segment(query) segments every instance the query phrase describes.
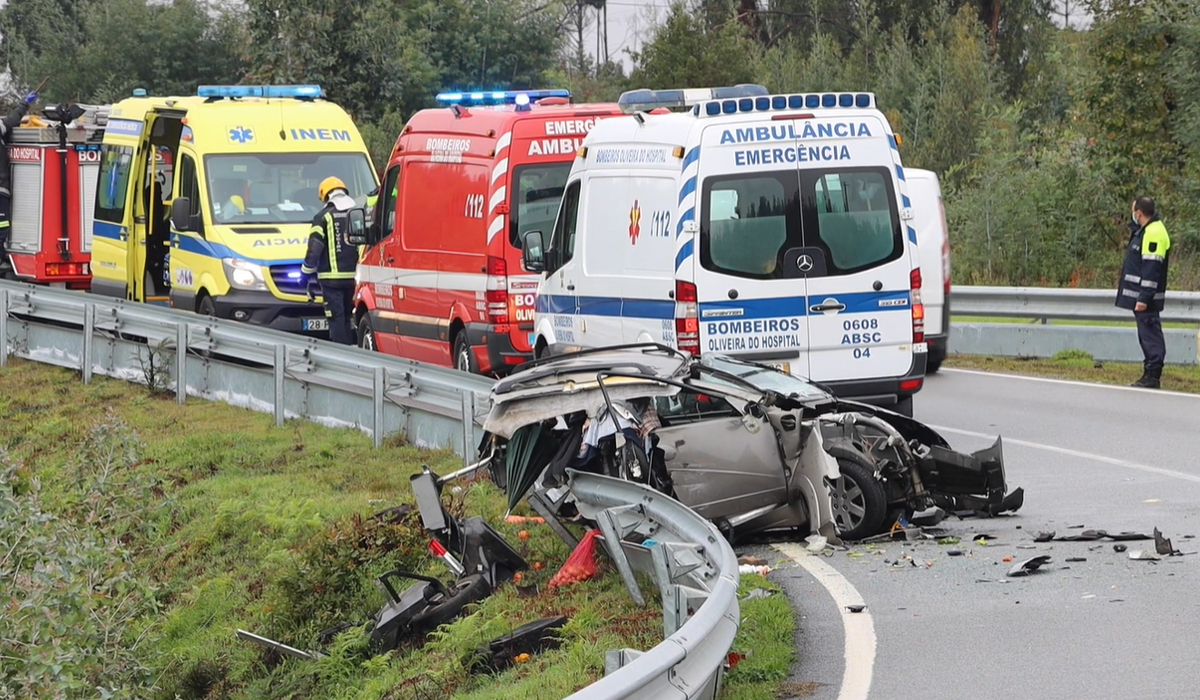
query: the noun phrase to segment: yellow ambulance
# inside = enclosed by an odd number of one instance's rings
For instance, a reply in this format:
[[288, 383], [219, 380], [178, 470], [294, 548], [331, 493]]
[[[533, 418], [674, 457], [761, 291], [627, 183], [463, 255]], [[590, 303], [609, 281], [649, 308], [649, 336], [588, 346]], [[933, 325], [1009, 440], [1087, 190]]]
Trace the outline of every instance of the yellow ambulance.
[[290, 86], [201, 86], [193, 97], [151, 97], [142, 90], [111, 107], [102, 144], [93, 223], [93, 293], [158, 304], [289, 331], [326, 336], [329, 324], [320, 305], [310, 301], [300, 272], [312, 220], [322, 207], [316, 189], [321, 180], [332, 175], [341, 178], [360, 205], [379, 184], [364, 143], [348, 113], [325, 99], [319, 85]]

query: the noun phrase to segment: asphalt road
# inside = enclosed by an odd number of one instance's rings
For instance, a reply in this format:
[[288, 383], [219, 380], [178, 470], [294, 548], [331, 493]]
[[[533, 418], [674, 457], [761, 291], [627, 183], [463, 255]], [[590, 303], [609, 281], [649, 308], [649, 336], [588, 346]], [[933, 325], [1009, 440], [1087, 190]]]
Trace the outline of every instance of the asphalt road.
[[[1033, 544], [1034, 534], [1045, 529], [1065, 535], [1081, 533], [1080, 525], [1109, 532], [1161, 530], [1184, 553], [1200, 551], [1200, 397], [947, 371], [931, 377], [916, 399], [915, 417], [940, 429], [955, 448], [970, 451], [988, 446], [997, 433], [1005, 439], [1005, 463], [1009, 487], [1025, 487], [1025, 505], [1015, 516], [992, 519], [948, 520], [941, 525], [964, 541], [958, 545], [888, 543], [822, 558], [859, 592], [872, 618], [875, 640], [869, 699], [954, 700], [1200, 698], [1200, 672], [1195, 641], [1200, 622], [1200, 554], [1137, 562], [1114, 550], [1112, 541]], [[838, 609], [828, 588], [807, 571], [774, 550], [754, 548], [779, 566], [770, 576], [784, 586], [799, 614], [797, 681], [819, 683], [813, 698], [847, 700], [864, 695], [842, 690], [846, 651], [843, 619], [853, 614]], [[1009, 579], [1005, 556], [1018, 560], [1048, 553], [1052, 561], [1032, 576]], [[860, 638], [850, 661], [852, 668], [865, 668]], [[975, 532], [997, 538], [985, 547], [966, 541]], [[1150, 541], [1125, 543], [1130, 550], [1155, 548]], [[906, 554], [917, 564], [889, 565]], [[950, 549], [961, 549], [967, 556], [948, 556]]]

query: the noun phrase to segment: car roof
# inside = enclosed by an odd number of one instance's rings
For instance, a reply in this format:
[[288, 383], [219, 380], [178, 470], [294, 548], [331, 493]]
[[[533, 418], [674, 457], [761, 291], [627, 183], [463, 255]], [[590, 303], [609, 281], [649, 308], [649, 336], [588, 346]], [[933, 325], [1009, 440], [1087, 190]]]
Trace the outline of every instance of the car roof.
[[564, 384], [568, 382], [583, 383], [594, 382], [598, 372], [619, 371], [626, 375], [631, 374], [645, 375], [649, 379], [674, 378], [690, 361], [690, 356], [677, 350], [660, 344], [647, 343], [602, 348], [572, 353], [527, 363], [508, 376], [498, 381], [493, 389], [493, 395], [499, 396], [540, 386]]

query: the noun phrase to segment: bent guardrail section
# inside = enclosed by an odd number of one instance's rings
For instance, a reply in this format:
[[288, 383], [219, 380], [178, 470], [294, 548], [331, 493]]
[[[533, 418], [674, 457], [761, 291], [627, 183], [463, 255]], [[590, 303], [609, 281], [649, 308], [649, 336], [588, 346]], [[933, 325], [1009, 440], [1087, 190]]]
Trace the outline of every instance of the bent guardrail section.
[[180, 404], [190, 395], [272, 413], [278, 425], [290, 418], [304, 418], [329, 425], [356, 428], [372, 435], [377, 447], [388, 434], [400, 431], [415, 446], [453, 449], [468, 462], [476, 455], [477, 427], [482, 424], [492, 382], [485, 378], [359, 349], [182, 311], [84, 293], [11, 282], [0, 283], [0, 366], [12, 355], [79, 370], [85, 383], [96, 373], [142, 383], [175, 393]]
[[580, 513], [599, 522], [604, 544], [637, 601], [642, 597], [632, 571], [648, 574], [657, 585], [663, 605], [665, 640], [647, 652], [626, 649], [608, 652], [605, 677], [570, 696], [566, 700], [715, 700], [721, 686], [727, 657], [738, 629], [740, 614], [737, 595], [739, 576], [736, 554], [714, 525], [682, 504], [646, 486], [609, 477], [570, 471], [570, 487]]

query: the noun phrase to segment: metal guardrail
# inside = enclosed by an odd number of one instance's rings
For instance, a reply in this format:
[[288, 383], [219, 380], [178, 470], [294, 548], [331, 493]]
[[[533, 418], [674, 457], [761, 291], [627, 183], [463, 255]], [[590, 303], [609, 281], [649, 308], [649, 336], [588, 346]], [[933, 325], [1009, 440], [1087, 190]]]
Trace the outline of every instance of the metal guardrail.
[[[954, 315], [987, 317], [1024, 318], [1042, 320], [1105, 321], [1132, 321], [1132, 312], [1115, 307], [1117, 291], [1098, 289], [973, 286], [953, 286], [951, 290], [951, 307]], [[1167, 291], [1164, 311], [1160, 315], [1162, 321], [1172, 323], [1200, 323], [1200, 292]]]
[[[190, 395], [274, 414], [277, 425], [293, 417], [368, 432], [378, 447], [388, 433], [399, 430], [416, 446], [456, 449], [468, 464], [477, 455], [477, 431], [486, 415], [492, 381], [452, 370], [188, 312], [35, 285], [0, 281], [0, 367], [14, 356], [79, 370], [84, 384], [99, 374], [173, 390], [180, 404]], [[644, 602], [634, 572], [648, 573], [659, 588], [664, 614], [664, 641], [646, 652], [628, 649], [607, 652], [604, 677], [570, 696], [570, 700], [715, 700], [720, 688], [728, 654], [739, 626], [738, 569], [734, 551], [711, 523], [678, 502], [647, 487], [607, 477], [571, 472], [571, 488], [580, 510], [600, 523], [603, 541], [636, 601]]]
[[722, 684], [727, 657], [739, 627], [740, 611], [737, 597], [739, 574], [735, 552], [714, 525], [680, 503], [646, 486], [613, 478], [570, 471], [570, 486], [580, 513], [599, 523], [605, 545], [636, 601], [642, 601], [634, 570], [649, 574], [659, 588], [664, 614], [665, 640], [645, 653], [629, 649], [609, 651], [606, 658], [606, 676], [570, 696], [566, 700], [715, 700]]

